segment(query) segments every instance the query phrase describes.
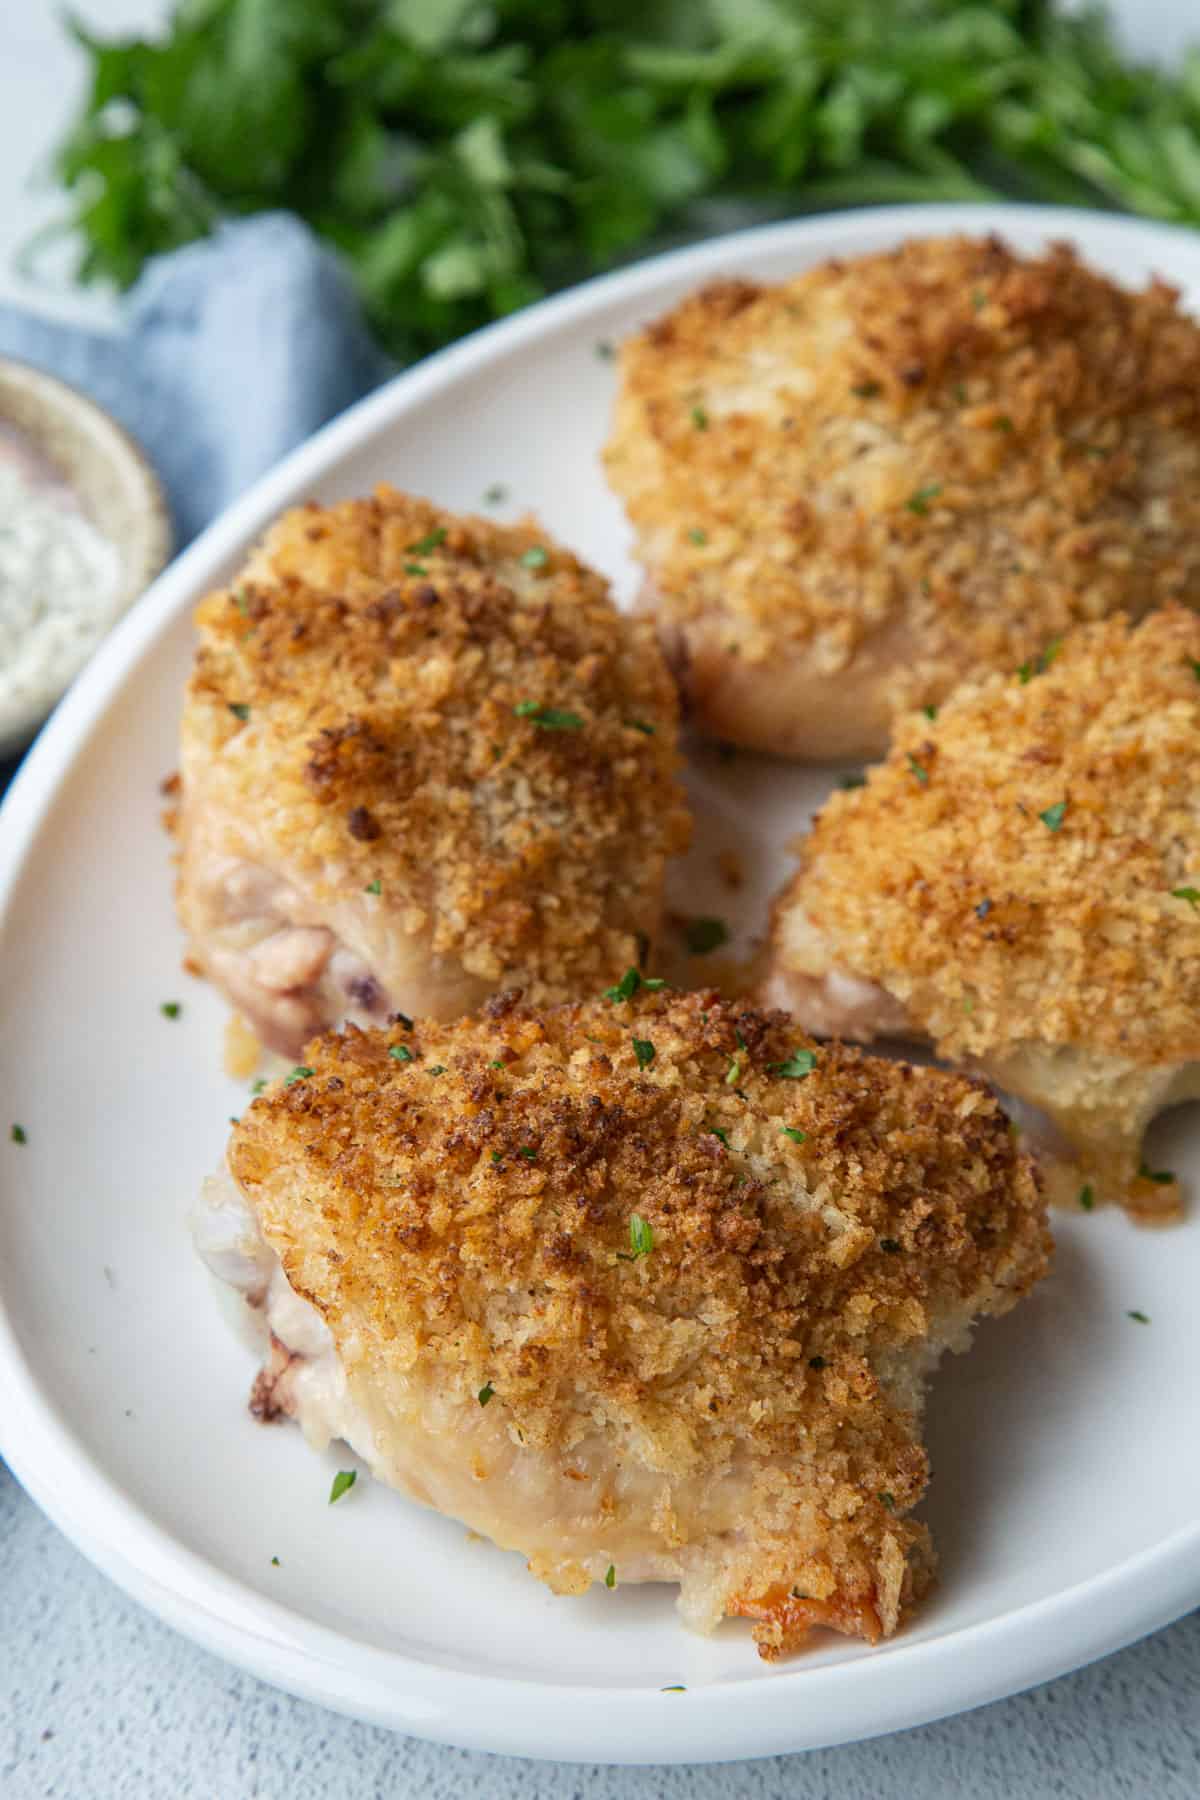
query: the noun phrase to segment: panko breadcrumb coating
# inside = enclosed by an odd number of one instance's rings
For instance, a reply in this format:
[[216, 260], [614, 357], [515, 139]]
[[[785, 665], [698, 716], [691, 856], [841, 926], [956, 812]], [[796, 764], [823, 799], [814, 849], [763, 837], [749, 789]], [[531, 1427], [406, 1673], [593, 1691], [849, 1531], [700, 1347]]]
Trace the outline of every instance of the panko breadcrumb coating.
[[1016, 666], [1072, 625], [1200, 594], [1200, 331], [1161, 280], [1134, 294], [1082, 264], [1068, 244], [1022, 258], [995, 237], [915, 240], [887, 253], [825, 264], [775, 286], [728, 279], [701, 290], [625, 345], [608, 472], [636, 530], [648, 591], [700, 724], [718, 737], [777, 754], [822, 758], [881, 755], [898, 711], [939, 702], [962, 676]]
[[679, 1582], [684, 1617], [706, 1630], [727, 1614], [750, 1616], [764, 1657], [792, 1649], [815, 1624], [873, 1639], [892, 1633], [931, 1580], [928, 1528], [910, 1517], [928, 1481], [918, 1428], [925, 1380], [945, 1347], [964, 1349], [974, 1316], [1007, 1311], [1044, 1272], [1049, 1246], [1037, 1173], [983, 1083], [804, 1040], [788, 1018], [724, 1004], [714, 993], [648, 992], [632, 971], [607, 998], [541, 1013], [506, 995], [452, 1026], [421, 1022], [321, 1038], [289, 1084], [277, 1084], [243, 1114], [229, 1141], [228, 1173], [210, 1183], [199, 1242], [209, 1262], [248, 1294], [273, 1334], [272, 1354], [254, 1401], [260, 1413], [294, 1412], [316, 1444], [344, 1435], [380, 1478], [529, 1558], [530, 1570], [559, 1594], [650, 1579]]
[[193, 956], [274, 1047], [295, 1055], [310, 1034], [346, 1017], [381, 1020], [395, 1007], [453, 1017], [515, 981], [540, 1001], [598, 987], [645, 951], [658, 928], [665, 860], [686, 845], [690, 823], [677, 777], [677, 696], [650, 626], [618, 615], [603, 580], [533, 526], [508, 527], [456, 516], [386, 488], [372, 499], [298, 509], [279, 521], [231, 588], [208, 597], [196, 613], [201, 642], [183, 716], [178, 904]]
[[901, 723], [887, 763], [871, 770], [866, 787], [833, 795], [803, 845], [801, 869], [776, 906], [770, 997], [791, 1004], [808, 1027], [866, 1037], [882, 1031], [925, 1036], [948, 1059], [977, 1067], [1052, 1116], [1085, 1167], [1091, 1196], [1122, 1199], [1137, 1212], [1171, 1212], [1179, 1202], [1177, 1185], [1140, 1174], [1142, 1133], [1154, 1112], [1200, 1089], [1200, 616], [1173, 606], [1131, 628], [1122, 617], [1077, 630], [1014, 673], [962, 687], [932, 720], [915, 713]]

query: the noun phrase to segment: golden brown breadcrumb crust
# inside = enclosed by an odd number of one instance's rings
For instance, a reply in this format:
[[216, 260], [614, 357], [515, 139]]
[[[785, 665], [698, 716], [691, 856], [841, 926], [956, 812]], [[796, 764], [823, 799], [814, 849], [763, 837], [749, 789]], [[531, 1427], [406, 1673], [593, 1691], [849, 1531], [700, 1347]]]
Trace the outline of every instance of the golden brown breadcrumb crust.
[[650, 628], [617, 614], [602, 578], [532, 525], [509, 527], [454, 515], [385, 487], [372, 498], [292, 511], [275, 526], [242, 580], [204, 600], [196, 615], [201, 641], [187, 697], [184, 736], [205, 765], [206, 796], [229, 814], [247, 813], [285, 862], [289, 878], [319, 903], [340, 889], [378, 893], [414, 934], [432, 926], [432, 955], [455, 954], [469, 971], [495, 982], [519, 977], [535, 996], [560, 998], [619, 969], [637, 955], [636, 934], [657, 919], [665, 860], [686, 845], [690, 823], [678, 780], [677, 695]]
[[918, 712], [901, 721], [887, 762], [869, 771], [866, 787], [832, 795], [803, 846], [803, 866], [778, 906], [801, 904], [843, 968], [876, 981], [904, 1003], [915, 1026], [951, 1058], [995, 1056], [1033, 1040], [1111, 1052], [1138, 1064], [1174, 1063], [1200, 1057], [1200, 617], [1173, 606], [1131, 627], [1120, 617], [1075, 632], [1018, 672], [960, 688], [932, 721]]
[[730, 653], [757, 664], [802, 651], [832, 677], [872, 639], [889, 642], [895, 706], [935, 702], [962, 673], [1014, 666], [1071, 625], [1124, 609], [1135, 614], [1200, 590], [1200, 331], [1161, 280], [1134, 294], [1084, 266], [1068, 244], [1023, 258], [995, 237], [916, 240], [884, 254], [824, 264], [776, 286], [729, 279], [708, 286], [624, 345], [621, 392], [606, 466], [635, 526], [661, 615], [678, 626], [712, 628]]
[[[974, 1313], [1005, 1310], [1043, 1274], [1049, 1245], [1037, 1175], [982, 1083], [802, 1039], [785, 1014], [760, 1014], [705, 993], [642, 993], [633, 1001], [600, 1000], [538, 1014], [509, 994], [457, 1025], [416, 1024], [323, 1037], [309, 1046], [302, 1075], [263, 1094], [234, 1126], [228, 1158], [294, 1288], [319, 1308], [344, 1357], [368, 1357], [383, 1382], [430, 1358], [470, 1396], [486, 1382], [510, 1416], [514, 1442], [567, 1459], [578, 1433], [598, 1427], [669, 1481], [754, 1460], [754, 1584], [728, 1593], [726, 1610], [753, 1614], [763, 1654], [778, 1654], [817, 1622], [874, 1637], [889, 1631], [930, 1577], [928, 1530], [906, 1516], [924, 1493], [928, 1470], [915, 1416], [903, 1403], [926, 1369], [929, 1345], [958, 1337]], [[522, 1296], [521, 1327], [510, 1336], [496, 1329], [488, 1298], [506, 1293]], [[649, 1253], [637, 1252], [635, 1213], [651, 1231]]]

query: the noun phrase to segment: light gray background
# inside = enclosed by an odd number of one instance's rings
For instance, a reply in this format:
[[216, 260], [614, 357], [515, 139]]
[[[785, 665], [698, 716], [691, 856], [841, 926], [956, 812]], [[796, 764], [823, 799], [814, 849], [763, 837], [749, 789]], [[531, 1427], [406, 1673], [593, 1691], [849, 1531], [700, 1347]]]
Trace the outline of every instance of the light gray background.
[[[5, 1800], [373, 1800], [739, 1800], [1172, 1800], [1200, 1796], [1200, 1612], [1111, 1659], [1013, 1700], [903, 1734], [829, 1751], [717, 1767], [619, 1768], [538, 1763], [446, 1749], [362, 1725], [279, 1693], [188, 1644], [123, 1597], [45, 1522], [0, 1465], [0, 1790]], [[613, 1712], [614, 1743], [621, 1737], [621, 1717]]]
[[[401, 1800], [699, 1800], [1096, 1800], [1200, 1800], [1200, 1613], [1111, 1659], [1019, 1698], [898, 1736], [807, 1756], [712, 1768], [620, 1769], [540, 1764], [448, 1750], [351, 1722], [271, 1690], [186, 1643], [118, 1593], [46, 1523], [0, 1464], [0, 1795], [7, 1800]], [[53, 142], [78, 78], [51, 0], [0, 0], [0, 292], [66, 316], [102, 319], [107, 303], [66, 293], [34, 292], [13, 273], [9, 253], [57, 208], [52, 196], [28, 191], [25, 173], [34, 155]], [[1184, 36], [1200, 35], [1195, 0], [1122, 0], [1116, 8], [1140, 51], [1169, 55]], [[165, 0], [84, 0], [74, 9], [100, 28], [131, 29], [161, 16]]]

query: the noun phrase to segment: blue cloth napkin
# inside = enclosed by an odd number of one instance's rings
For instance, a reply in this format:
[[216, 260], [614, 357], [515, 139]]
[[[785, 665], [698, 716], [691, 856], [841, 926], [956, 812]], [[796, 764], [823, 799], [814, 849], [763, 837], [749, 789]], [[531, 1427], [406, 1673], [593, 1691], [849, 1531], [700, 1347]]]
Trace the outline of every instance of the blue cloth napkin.
[[113, 414], [142, 446], [166, 484], [179, 548], [258, 476], [316, 429], [393, 372], [395, 367], [371, 340], [346, 275], [297, 218], [273, 213], [224, 226], [215, 236], [153, 261], [127, 297], [123, 329], [115, 335], [75, 328], [0, 306], [0, 353], [29, 361], [85, 391]]
[[[9, 307], [0, 307], [0, 354], [23, 359], [77, 386], [106, 408], [141, 445], [166, 485], [178, 549], [289, 450], [396, 370], [372, 340], [344, 271], [295, 217], [275, 213], [226, 225], [215, 236], [153, 261], [126, 298], [123, 328], [115, 334], [74, 328]], [[0, 762], [0, 795], [17, 764]]]

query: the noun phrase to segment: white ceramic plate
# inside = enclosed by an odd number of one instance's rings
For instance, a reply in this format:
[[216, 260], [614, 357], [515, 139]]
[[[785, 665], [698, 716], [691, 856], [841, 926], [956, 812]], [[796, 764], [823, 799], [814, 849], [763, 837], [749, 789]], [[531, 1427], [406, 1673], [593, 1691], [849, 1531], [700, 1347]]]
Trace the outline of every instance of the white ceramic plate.
[[[459, 508], [477, 508], [491, 483], [509, 486], [508, 514], [527, 507], [631, 592], [626, 532], [598, 468], [614, 376], [597, 349], [718, 272], [778, 277], [821, 258], [882, 248], [913, 232], [1001, 229], [1022, 247], [1065, 235], [1127, 282], [1160, 270], [1200, 298], [1200, 238], [1114, 218], [1017, 208], [867, 211], [748, 233], [641, 265], [534, 309], [428, 362], [337, 421], [261, 483], [166, 573], [110, 640], [35, 748], [0, 817], [0, 1127], [0, 1440], [14, 1470], [61, 1528], [123, 1587], [200, 1642], [279, 1685], [366, 1718], [460, 1745], [566, 1759], [643, 1762], [743, 1757], [823, 1745], [903, 1727], [1007, 1694], [1115, 1648], [1200, 1601], [1200, 1439], [1190, 1426], [1200, 1349], [1200, 1229], [1194, 1220], [1166, 1235], [1138, 1231], [1118, 1214], [1059, 1219], [1057, 1272], [1010, 1320], [984, 1327], [971, 1356], [951, 1360], [933, 1386], [929, 1431], [935, 1474], [926, 1509], [941, 1553], [942, 1583], [914, 1626], [876, 1650], [830, 1637], [775, 1669], [759, 1663], [741, 1623], [702, 1641], [679, 1627], [668, 1588], [632, 1588], [556, 1600], [508, 1556], [366, 1481], [331, 1509], [329, 1479], [349, 1453], [316, 1458], [293, 1429], [256, 1426], [245, 1410], [252, 1360], [228, 1333], [188, 1243], [184, 1215], [247, 1091], [221, 1074], [222, 1002], [181, 974], [156, 780], [173, 766], [179, 695], [190, 655], [189, 609], [279, 508], [310, 495], [333, 500], [386, 478]], [[777, 847], [802, 826], [832, 778], [743, 757], [726, 764], [706, 754], [692, 780], [707, 821], [685, 875], [688, 910], [735, 911], [711, 864], [716, 849], [740, 846], [753, 872], [738, 909], [744, 930], [760, 929], [766, 895], [787, 866]], [[1194, 1110], [1168, 1121], [1152, 1153], [1200, 1183], [1200, 1130]], [[165, 999], [184, 1000], [178, 1022], [159, 1013]], [[8, 1141], [11, 1120], [27, 1128], [24, 1147]]]

